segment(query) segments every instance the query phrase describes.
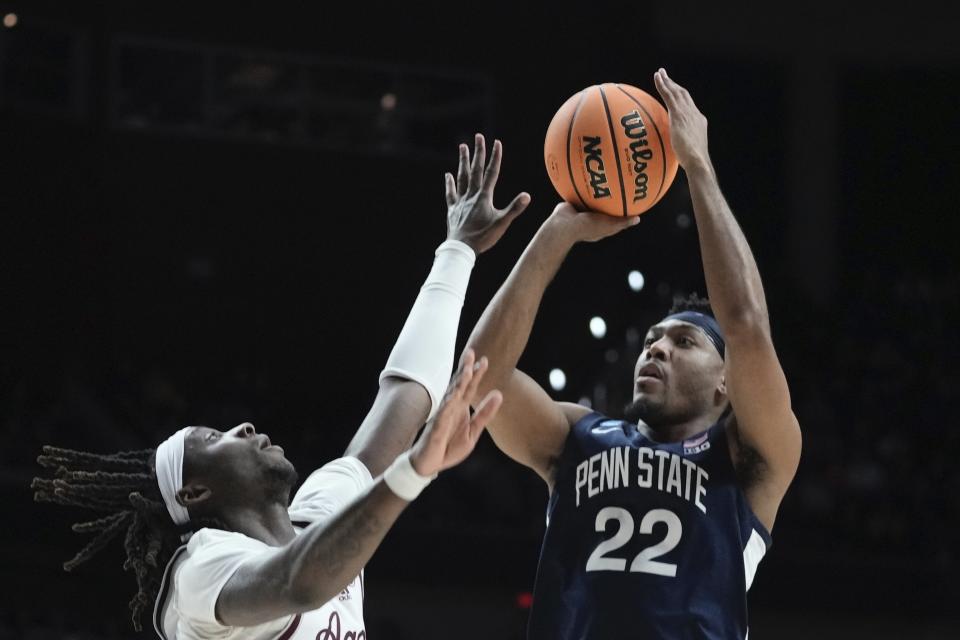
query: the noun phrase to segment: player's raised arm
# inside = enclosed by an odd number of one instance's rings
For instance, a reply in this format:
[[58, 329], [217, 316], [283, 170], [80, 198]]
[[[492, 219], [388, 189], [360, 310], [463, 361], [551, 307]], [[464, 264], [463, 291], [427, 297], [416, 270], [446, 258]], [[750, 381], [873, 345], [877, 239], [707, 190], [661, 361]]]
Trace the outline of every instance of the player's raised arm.
[[798, 422], [792, 411], [788, 386], [772, 342], [765, 296], [758, 268], [747, 241], [721, 191], [708, 151], [707, 120], [695, 105], [687, 90], [671, 80], [664, 69], [655, 74], [655, 84], [669, 111], [673, 149], [687, 175], [697, 226], [709, 299], [726, 341], [726, 386], [733, 410], [731, 449], [736, 461], [753, 461], [751, 480], [744, 489], [753, 509], [768, 528], [772, 528], [779, 504], [795, 474], [800, 457], [801, 437]]
[[407, 449], [426, 420], [436, 412], [453, 368], [455, 343], [462, 305], [476, 255], [492, 247], [529, 202], [527, 193], [518, 194], [505, 209], [497, 209], [492, 203], [501, 162], [502, 144], [495, 140], [487, 165], [484, 137], [477, 133], [472, 159], [466, 144], [459, 146], [459, 167], [457, 177], [445, 174], [448, 239], [437, 249], [433, 266], [417, 298], [380, 377], [380, 388], [371, 408], [348, 447], [345, 455], [359, 458], [376, 478], [400, 452]]
[[[401, 512], [426, 484], [440, 472], [461, 462], [473, 449], [486, 424], [497, 413], [501, 400], [500, 392], [492, 391], [481, 398], [476, 393], [486, 370], [486, 361], [475, 362], [474, 355], [469, 349], [461, 359], [460, 367], [449, 387], [436, 415], [412, 449], [397, 459], [377, 482], [329, 521], [312, 525], [288, 544], [259, 555], [241, 565], [223, 587], [216, 603], [216, 618], [226, 626], [254, 626], [289, 615], [313, 610], [335, 597], [361, 571]], [[478, 408], [471, 418], [470, 409], [472, 403]]]
[[515, 367], [526, 345], [544, 292], [573, 245], [581, 241], [596, 241], [638, 223], [638, 218], [617, 218], [601, 214], [576, 211], [570, 204], [561, 203], [540, 227], [504, 283], [488, 305], [467, 342], [478, 354], [489, 356], [492, 365], [480, 389], [497, 388], [504, 392], [504, 404], [496, 419], [489, 425], [489, 432], [500, 449], [513, 459], [533, 469], [551, 486], [554, 461], [561, 451], [570, 425], [588, 411], [579, 405], [554, 402], [536, 382]]

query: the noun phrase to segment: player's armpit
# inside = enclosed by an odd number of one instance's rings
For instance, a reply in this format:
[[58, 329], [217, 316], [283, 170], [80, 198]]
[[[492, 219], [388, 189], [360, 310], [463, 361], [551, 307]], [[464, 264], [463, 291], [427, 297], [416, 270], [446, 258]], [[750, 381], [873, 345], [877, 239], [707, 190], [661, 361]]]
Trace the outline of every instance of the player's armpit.
[[499, 448], [512, 459], [534, 470], [552, 488], [554, 470], [572, 425], [590, 410], [579, 405], [554, 401], [540, 385], [522, 371], [514, 370], [506, 383], [502, 385], [503, 403], [495, 419], [488, 427], [489, 433]]
[[731, 453], [740, 473], [746, 494], [754, 511], [768, 529], [772, 529], [778, 507], [797, 471], [801, 449], [801, 434], [799, 424], [792, 410], [788, 385], [771, 340], [766, 330], [758, 330], [755, 335], [726, 335], [726, 386], [735, 417], [728, 423]]

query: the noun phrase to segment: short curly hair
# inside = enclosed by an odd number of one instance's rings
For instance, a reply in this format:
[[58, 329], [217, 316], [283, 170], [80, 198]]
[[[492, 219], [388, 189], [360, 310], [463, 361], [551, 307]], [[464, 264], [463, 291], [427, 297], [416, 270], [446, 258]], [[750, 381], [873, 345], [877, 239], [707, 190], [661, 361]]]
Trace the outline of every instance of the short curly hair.
[[715, 317], [708, 298], [700, 297], [698, 293], [694, 292], [686, 296], [680, 295], [674, 295], [672, 306], [667, 315], [671, 315], [688, 311], [692, 311]]

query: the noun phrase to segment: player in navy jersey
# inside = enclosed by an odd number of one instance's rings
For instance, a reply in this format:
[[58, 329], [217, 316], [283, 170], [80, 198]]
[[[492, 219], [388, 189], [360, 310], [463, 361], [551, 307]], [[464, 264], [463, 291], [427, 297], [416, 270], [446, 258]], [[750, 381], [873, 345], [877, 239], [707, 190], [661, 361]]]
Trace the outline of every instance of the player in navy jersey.
[[627, 420], [613, 420], [580, 405], [553, 401], [538, 384], [515, 367], [528, 339], [542, 295], [574, 243], [598, 241], [639, 221], [579, 211], [564, 202], [544, 222], [474, 329], [468, 344], [492, 363], [481, 388], [501, 388], [505, 401], [488, 432], [508, 456], [534, 470], [549, 487], [548, 522], [540, 559], [528, 634], [532, 640], [600, 640], [646, 638], [745, 638], [747, 634], [746, 591], [768, 546], [778, 507], [798, 467], [801, 445], [800, 427], [792, 411], [788, 387], [772, 343], [766, 303], [757, 266], [745, 238], [721, 192], [707, 149], [707, 122], [685, 90], [660, 69], [653, 80], [669, 111], [673, 148], [687, 176], [696, 220], [710, 305], [696, 299], [680, 305], [649, 329], [634, 371], [633, 401], [625, 410]]

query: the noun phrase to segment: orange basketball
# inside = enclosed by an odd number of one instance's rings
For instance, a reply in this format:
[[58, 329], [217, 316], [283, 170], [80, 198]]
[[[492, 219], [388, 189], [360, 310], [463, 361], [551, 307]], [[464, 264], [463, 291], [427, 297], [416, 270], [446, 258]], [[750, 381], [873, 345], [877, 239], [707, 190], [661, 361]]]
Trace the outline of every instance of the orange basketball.
[[676, 175], [678, 164], [671, 146], [667, 111], [657, 99], [637, 88], [626, 84], [606, 83], [584, 89], [567, 100], [556, 113], [548, 127], [544, 148], [544, 157], [549, 177], [561, 197], [577, 207], [619, 216], [635, 216], [644, 213], [663, 197]]

